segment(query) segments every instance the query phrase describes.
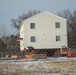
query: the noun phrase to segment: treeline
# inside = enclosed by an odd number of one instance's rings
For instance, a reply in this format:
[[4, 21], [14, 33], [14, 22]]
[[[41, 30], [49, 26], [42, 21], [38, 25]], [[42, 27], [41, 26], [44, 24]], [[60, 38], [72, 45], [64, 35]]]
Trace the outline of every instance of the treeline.
[[4, 36], [0, 38], [0, 57], [5, 57], [3, 56], [10, 54], [8, 55], [17, 54], [19, 55], [20, 53], [20, 49], [19, 42], [17, 40], [17, 36], [15, 35], [11, 35], [9, 36]]

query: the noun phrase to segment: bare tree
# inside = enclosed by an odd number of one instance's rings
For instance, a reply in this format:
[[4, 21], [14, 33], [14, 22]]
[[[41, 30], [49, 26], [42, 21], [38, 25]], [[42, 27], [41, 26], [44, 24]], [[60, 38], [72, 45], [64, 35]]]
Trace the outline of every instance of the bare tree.
[[3, 26], [2, 24], [0, 31], [1, 29], [1, 38], [4, 43], [6, 42], [7, 31], [6, 27], [7, 26], [3, 24]]
[[28, 10], [28, 13], [20, 15], [19, 15], [17, 19], [11, 19], [12, 27], [16, 28], [18, 31], [20, 27], [22, 21], [32, 16], [38, 14], [36, 13], [40, 13], [39, 9], [38, 11], [34, 10], [30, 10], [29, 12]]
[[6, 49], [6, 40], [7, 30], [5, 25], [4, 24], [0, 26], [0, 56], [3, 57], [4, 56], [4, 52]]
[[63, 11], [58, 13], [58, 15], [62, 17], [67, 19], [67, 23], [68, 33], [68, 47], [72, 48], [76, 48], [76, 11], [71, 12], [70, 10], [63, 10]]
[[62, 12], [58, 12], [58, 15], [62, 17], [67, 19], [67, 23], [71, 29], [75, 32], [76, 32], [76, 11], [71, 12], [70, 10], [63, 10]]

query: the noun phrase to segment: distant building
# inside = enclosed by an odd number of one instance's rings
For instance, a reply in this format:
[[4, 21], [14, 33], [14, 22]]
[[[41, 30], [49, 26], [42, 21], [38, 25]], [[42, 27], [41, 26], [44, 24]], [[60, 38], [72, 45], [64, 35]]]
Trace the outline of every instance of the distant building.
[[62, 46], [68, 47], [67, 46], [67, 28], [66, 19], [59, 16], [53, 14], [46, 11], [44, 11], [42, 12], [37, 14], [29, 18], [24, 20], [22, 23], [21, 27], [20, 28], [20, 39], [21, 37], [20, 44], [20, 49], [23, 50], [29, 46], [31, 46], [35, 48], [36, 49], [51, 49], [55, 48], [53, 49], [58, 48], [62, 48]]

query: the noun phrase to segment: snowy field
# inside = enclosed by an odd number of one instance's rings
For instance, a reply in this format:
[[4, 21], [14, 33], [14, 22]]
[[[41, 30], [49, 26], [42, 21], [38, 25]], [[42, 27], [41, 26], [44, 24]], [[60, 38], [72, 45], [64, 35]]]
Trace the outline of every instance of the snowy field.
[[76, 58], [68, 58], [64, 57], [60, 57], [58, 58], [54, 58], [40, 59], [19, 59], [15, 60], [17, 59], [13, 60], [0, 60], [0, 75], [76, 75]]
[[67, 61], [76, 60], [76, 58], [72, 58], [62, 57], [52, 58], [54, 57], [48, 57], [50, 58], [42, 59], [17, 59], [5, 58], [1, 58], [0, 63], [11, 62], [19, 62], [17, 63], [22, 62], [36, 61], [38, 62], [43, 61], [48, 62], [48, 61], [52, 62], [61, 61]]

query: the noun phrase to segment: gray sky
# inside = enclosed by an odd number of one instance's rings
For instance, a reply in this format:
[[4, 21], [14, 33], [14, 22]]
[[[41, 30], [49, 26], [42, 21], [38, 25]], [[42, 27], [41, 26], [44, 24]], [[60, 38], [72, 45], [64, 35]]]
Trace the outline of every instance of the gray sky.
[[[7, 33], [8, 34], [15, 34], [16, 32], [16, 30], [15, 29], [11, 27], [11, 21], [9, 21], [13, 18], [16, 18], [23, 13], [26, 13], [30, 10], [35, 10], [48, 11], [55, 14], [58, 12], [59, 12], [65, 9], [71, 9], [69, 10], [74, 11], [75, 10], [76, 12], [76, 0], [0, 0], [0, 30], [3, 28], [1, 27], [5, 27], [2, 25], [6, 25], [5, 26]], [[0, 31], [0, 35], [1, 35], [1, 31]]]

